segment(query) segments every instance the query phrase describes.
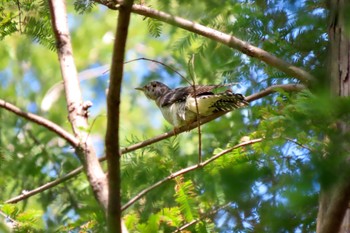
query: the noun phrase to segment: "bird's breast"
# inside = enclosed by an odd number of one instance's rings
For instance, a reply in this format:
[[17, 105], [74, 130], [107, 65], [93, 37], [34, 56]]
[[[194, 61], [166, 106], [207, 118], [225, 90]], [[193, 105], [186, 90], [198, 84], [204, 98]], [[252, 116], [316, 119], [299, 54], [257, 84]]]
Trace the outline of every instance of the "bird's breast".
[[176, 127], [180, 127], [196, 119], [196, 114], [193, 112], [187, 110], [186, 107], [185, 102], [180, 102], [178, 103], [174, 103], [170, 105], [160, 108], [163, 115], [166, 120], [170, 123]]

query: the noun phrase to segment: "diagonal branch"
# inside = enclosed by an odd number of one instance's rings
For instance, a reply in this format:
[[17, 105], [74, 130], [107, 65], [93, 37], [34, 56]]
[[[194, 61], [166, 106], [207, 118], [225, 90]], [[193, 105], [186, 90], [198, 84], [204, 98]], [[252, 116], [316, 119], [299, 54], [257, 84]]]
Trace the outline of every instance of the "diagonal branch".
[[82, 166], [73, 170], [64, 176], [53, 181], [47, 183], [39, 187], [29, 191], [26, 191], [19, 195], [4, 202], [5, 203], [16, 203], [20, 201], [24, 200], [34, 195], [42, 192], [46, 190], [56, 186], [70, 179], [75, 177], [80, 174], [83, 170], [83, 168]]
[[52, 26], [56, 41], [57, 46], [57, 50], [64, 87], [66, 100], [68, 109], [68, 117], [75, 136], [79, 139], [79, 143], [76, 148], [76, 152], [84, 166], [90, 184], [99, 203], [106, 209], [107, 205], [108, 192], [106, 180], [106, 177], [101, 167], [91, 142], [87, 136], [88, 123], [87, 120], [87, 106], [82, 101], [82, 96], [79, 84], [78, 76], [74, 60], [73, 53], [68, 26], [66, 7], [64, 0], [50, 0], [49, 4]]
[[[64, 176], [56, 180], [44, 185], [39, 187], [36, 189], [26, 192], [26, 193], [10, 199], [11, 200], [5, 201], [8, 203], [15, 203], [22, 200], [26, 199], [38, 193], [36, 190], [41, 190], [38, 192], [42, 192], [63, 182], [74, 177], [79, 174], [83, 171], [83, 167], [79, 167]], [[250, 102], [261, 98], [275, 92], [279, 90], [279, 89], [291, 92], [296, 92], [305, 89], [305, 86], [298, 84], [287, 84], [285, 85], [277, 85], [271, 86], [262, 91], [252, 95], [246, 97], [247, 101]], [[162, 140], [166, 139], [175, 135], [175, 133], [172, 129], [171, 131], [164, 133], [153, 138], [149, 139], [143, 141], [121, 149], [121, 154], [125, 154], [139, 149], [158, 142]], [[205, 124], [205, 123], [213, 120], [225, 114], [226, 113], [217, 113], [217, 114], [201, 119], [201, 124]], [[179, 128], [176, 133], [182, 133], [189, 129], [193, 129], [197, 127], [197, 123], [195, 122], [190, 125], [191, 126]], [[106, 157], [103, 157], [98, 160], [101, 162], [106, 160]]]
[[107, 127], [105, 139], [106, 153], [108, 168], [108, 188], [109, 192], [107, 214], [107, 224], [109, 232], [121, 232], [121, 213], [120, 209], [121, 205], [120, 200], [120, 158], [121, 154], [119, 142], [120, 101], [121, 87], [123, 74], [125, 50], [127, 39], [129, 22], [130, 22], [131, 7], [133, 3], [133, 0], [126, 0], [121, 3], [117, 23], [115, 43], [113, 49], [113, 54], [111, 66], [110, 84], [107, 99]]
[[288, 92], [298, 92], [306, 88], [307, 87], [301, 84], [282, 84], [280, 85], [275, 85], [268, 87], [265, 89], [259, 92], [246, 97], [246, 99], [248, 102], [252, 102], [253, 101], [261, 98], [278, 91], [278, 90], [282, 90]]
[[161, 180], [138, 193], [137, 195], [124, 205], [123, 206], [121, 210], [123, 211], [129, 207], [138, 200], [146, 194], [152, 190], [166, 182], [175, 178], [181, 175], [185, 174], [189, 172], [205, 166], [214, 161], [220, 157], [226, 154], [231, 152], [236, 149], [253, 144], [260, 142], [264, 139], [260, 138], [259, 139], [255, 139], [245, 142], [239, 144], [235, 146], [225, 150], [215, 155], [209, 159], [205, 161], [178, 171], [173, 173]]
[[[280, 70], [289, 75], [298, 79], [303, 83], [307, 84], [316, 79], [313, 76], [304, 70], [289, 63], [275, 56], [260, 48], [256, 47], [252, 45], [247, 42], [241, 40], [236, 37], [214, 29], [205, 26], [180, 17], [171, 15], [164, 12], [153, 9], [144, 5], [134, 4], [132, 7], [132, 12], [137, 14], [156, 19], [161, 21], [181, 28], [216, 41], [225, 45], [231, 48], [236, 49], [243, 53], [247, 55], [258, 59]], [[119, 10], [118, 6], [110, 4], [109, 5], [109, 1], [103, 0], [93, 0], [96, 2], [104, 5], [114, 10]]]
[[[5, 217], [5, 221], [4, 222], [6, 225], [7, 226], [11, 229], [12, 228], [18, 227], [20, 224], [19, 222], [12, 218], [8, 215], [2, 211], [0, 209], [0, 214], [4, 219]], [[11, 232], [10, 230], [9, 232]]]
[[19, 108], [14, 105], [10, 104], [10, 103], [0, 99], [0, 107], [12, 112], [17, 115], [44, 127], [58, 135], [60, 137], [67, 141], [70, 145], [74, 147], [78, 145], [78, 140], [71, 134], [62, 128], [58, 125], [42, 117], [35, 114], [23, 111]]

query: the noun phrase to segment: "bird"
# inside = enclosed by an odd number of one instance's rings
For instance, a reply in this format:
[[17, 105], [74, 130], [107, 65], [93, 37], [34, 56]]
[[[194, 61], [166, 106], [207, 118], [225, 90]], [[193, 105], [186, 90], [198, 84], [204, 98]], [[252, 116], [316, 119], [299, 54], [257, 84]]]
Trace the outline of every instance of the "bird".
[[[196, 121], [199, 118], [207, 116], [217, 112], [224, 112], [243, 107], [248, 105], [248, 103], [243, 95], [238, 93], [234, 93], [224, 85], [195, 85], [172, 89], [162, 82], [156, 81], [152, 81], [144, 86], [134, 88], [143, 92], [147, 98], [153, 100], [161, 111], [164, 118], [172, 125], [176, 128], [178, 128]], [[226, 91], [215, 93], [214, 90], [222, 87], [226, 87]], [[198, 111], [196, 110], [198, 105]]]

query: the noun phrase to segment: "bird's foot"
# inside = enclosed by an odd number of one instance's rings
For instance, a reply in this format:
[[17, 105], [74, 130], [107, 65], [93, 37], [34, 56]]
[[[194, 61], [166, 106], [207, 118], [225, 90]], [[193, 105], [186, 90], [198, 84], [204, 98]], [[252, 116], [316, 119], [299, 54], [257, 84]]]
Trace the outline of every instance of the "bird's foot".
[[173, 130], [174, 135], [176, 135], [180, 133], [180, 128], [182, 127], [174, 127]]

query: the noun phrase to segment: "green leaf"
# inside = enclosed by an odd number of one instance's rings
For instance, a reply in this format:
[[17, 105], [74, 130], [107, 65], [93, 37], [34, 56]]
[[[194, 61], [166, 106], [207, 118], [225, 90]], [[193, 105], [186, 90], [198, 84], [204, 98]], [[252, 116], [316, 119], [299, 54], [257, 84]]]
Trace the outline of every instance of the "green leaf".
[[151, 18], [147, 18], [147, 22], [148, 30], [151, 35], [156, 38], [160, 37], [162, 30], [162, 23], [158, 20], [153, 19]]
[[179, 205], [181, 213], [184, 215], [186, 221], [189, 222], [195, 219], [198, 215], [195, 209], [196, 209], [195, 204], [195, 198], [196, 194], [195, 189], [193, 184], [190, 180], [183, 182], [183, 179], [184, 178], [180, 177], [176, 179], [176, 194], [175, 192], [176, 201]]

